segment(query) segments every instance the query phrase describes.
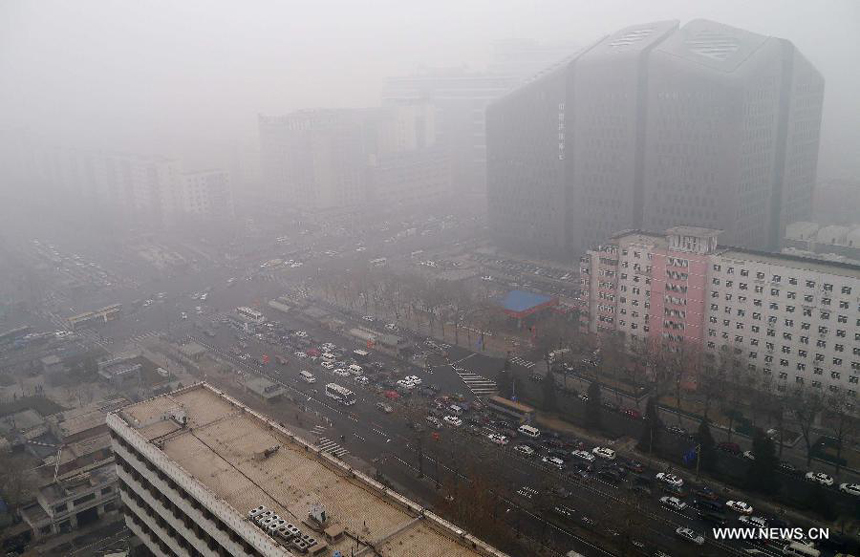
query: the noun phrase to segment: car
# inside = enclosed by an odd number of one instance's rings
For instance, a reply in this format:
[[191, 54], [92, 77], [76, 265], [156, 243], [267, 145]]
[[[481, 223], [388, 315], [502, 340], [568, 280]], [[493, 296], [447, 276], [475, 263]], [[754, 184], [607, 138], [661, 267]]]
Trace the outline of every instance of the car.
[[625, 461], [622, 465], [629, 470], [637, 474], [643, 473], [645, 469], [644, 464], [638, 461]]
[[443, 425], [441, 421], [435, 417], [431, 416], [427, 416], [426, 419], [429, 425], [436, 429], [441, 429]]
[[725, 503], [726, 507], [732, 510], [741, 514], [750, 515], [753, 511], [752, 506], [745, 502], [741, 501], [730, 500]]
[[851, 495], [860, 497], [860, 484], [854, 483], [841, 483], [839, 486], [839, 490], [844, 493]]
[[364, 386], [368, 385], [371, 381], [365, 376], [354, 376], [353, 381], [357, 384]]
[[302, 330], [294, 332], [294, 336], [295, 336], [299, 338], [306, 338], [308, 337], [308, 333], [305, 331], [300, 331]]
[[834, 479], [830, 476], [824, 473], [810, 471], [805, 474], [805, 478], [809, 481], [815, 482], [825, 486], [832, 486], [834, 483]]
[[725, 452], [727, 452], [736, 456], [742, 453], [740, 446], [736, 443], [730, 442], [722, 442], [717, 445], [717, 448]]
[[350, 374], [347, 370], [342, 368], [338, 368], [338, 369], [333, 370], [333, 373], [341, 377], [348, 377], [351, 375]]
[[614, 485], [622, 481], [623, 478], [616, 471], [609, 469], [604, 469], [598, 470], [597, 477], [606, 482]]
[[335, 364], [329, 361], [324, 361], [319, 365], [325, 369], [329, 370], [333, 370], [335, 368]]
[[694, 487], [692, 490], [692, 494], [698, 498], [713, 501], [717, 499], [718, 497], [716, 493], [709, 487], [704, 485], [702, 486]]
[[682, 511], [687, 508], [688, 504], [675, 497], [665, 496], [660, 498], [660, 501], [663, 506], [676, 511]]
[[755, 455], [749, 450], [742, 452], [743, 459], [744, 458], [753, 461], [755, 460]]
[[388, 404], [382, 402], [378, 402], [376, 405], [377, 409], [387, 414], [393, 413], [394, 410], [393, 407]]
[[573, 510], [565, 506], [556, 506], [553, 510], [555, 513], [565, 518], [570, 519], [574, 517], [575, 513]]
[[542, 459], [542, 462], [548, 466], [550, 466], [559, 470], [563, 470], [565, 462], [560, 458], [549, 456], [551, 457], [546, 457]]
[[586, 394], [580, 394], [576, 397], [583, 402], [588, 402], [589, 398]]
[[503, 446], [509, 444], [509, 438], [503, 435], [496, 433], [492, 433], [487, 436], [494, 443]]
[[779, 471], [788, 474], [795, 475], [799, 472], [798, 468], [791, 464], [787, 462], [780, 462], [777, 467]]
[[635, 409], [624, 409], [623, 414], [632, 419], [641, 419], [642, 417], [642, 413]]
[[616, 458], [616, 454], [614, 450], [608, 448], [602, 447], [596, 447], [592, 449], [592, 453], [596, 456], [606, 460], [613, 460]]
[[443, 422], [448, 425], [454, 427], [459, 427], [464, 423], [461, 419], [455, 416], [447, 415], [443, 417]]
[[739, 516], [739, 522], [747, 526], [755, 528], [766, 528], [768, 524], [767, 520], [763, 517], [747, 515]]
[[697, 500], [699, 499], [693, 501], [692, 506], [702, 511], [721, 512], [725, 511], [722, 505], [715, 501], [707, 500]]
[[304, 359], [308, 358], [307, 354], [303, 351], [295, 351], [293, 355], [300, 359]]
[[367, 322], [371, 322], [371, 323], [375, 321], [375, 318], [372, 316], [366, 315], [362, 317], [363, 320]]
[[396, 331], [397, 329], [397, 325], [393, 323], [388, 323], [387, 325], [386, 323], [385, 329], [389, 331]]
[[661, 472], [656, 475], [656, 479], [668, 485], [681, 488], [684, 484], [684, 480], [676, 475], [669, 473]]
[[677, 426], [670, 426], [666, 428], [668, 432], [674, 435], [685, 436], [688, 434], [687, 430], [681, 427]]
[[681, 538], [685, 540], [693, 543], [697, 545], [703, 545], [705, 541], [704, 537], [696, 532], [689, 528], [684, 527], [680, 527], [675, 530], [676, 535]]
[[581, 450], [575, 450], [571, 452], [571, 455], [580, 459], [584, 460], [588, 462], [592, 462], [595, 460], [595, 456], [591, 453], [587, 451]]
[[181, 312], [180, 314], [180, 318], [184, 320], [188, 319], [188, 314], [185, 312]]
[[527, 445], [518, 445], [514, 447], [514, 450], [525, 456], [530, 456], [528, 457], [534, 456], [536, 450]]

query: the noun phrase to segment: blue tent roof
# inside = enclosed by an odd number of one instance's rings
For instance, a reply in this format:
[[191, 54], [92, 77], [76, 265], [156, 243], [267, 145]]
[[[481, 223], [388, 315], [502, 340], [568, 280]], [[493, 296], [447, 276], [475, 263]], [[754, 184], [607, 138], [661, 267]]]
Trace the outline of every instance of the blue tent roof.
[[505, 310], [513, 312], [522, 312], [551, 301], [551, 297], [531, 292], [519, 290], [513, 290], [507, 294], [503, 302], [503, 306]]

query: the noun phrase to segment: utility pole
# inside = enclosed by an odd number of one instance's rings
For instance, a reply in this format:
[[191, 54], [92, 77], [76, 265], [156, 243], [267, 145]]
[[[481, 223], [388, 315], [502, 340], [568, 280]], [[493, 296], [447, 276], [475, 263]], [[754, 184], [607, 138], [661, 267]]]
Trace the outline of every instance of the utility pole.
[[700, 476], [700, 469], [701, 453], [701, 449], [702, 445], [698, 444], [695, 449], [696, 453], [696, 481], [698, 481]]

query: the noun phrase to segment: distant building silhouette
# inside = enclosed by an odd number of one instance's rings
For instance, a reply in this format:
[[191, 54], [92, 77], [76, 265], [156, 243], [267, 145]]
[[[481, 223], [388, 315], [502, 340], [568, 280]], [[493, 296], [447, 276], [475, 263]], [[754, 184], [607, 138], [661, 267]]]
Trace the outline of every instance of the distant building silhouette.
[[660, 229], [683, 225], [722, 229], [725, 242], [750, 248], [776, 249], [788, 223], [809, 217], [816, 173], [824, 81], [816, 69], [786, 40], [762, 36], [706, 20], [694, 20], [682, 27], [672, 20], [628, 27], [589, 46], [487, 107], [488, 210], [491, 234], [500, 246], [563, 258], [582, 253], [620, 230], [631, 228]]

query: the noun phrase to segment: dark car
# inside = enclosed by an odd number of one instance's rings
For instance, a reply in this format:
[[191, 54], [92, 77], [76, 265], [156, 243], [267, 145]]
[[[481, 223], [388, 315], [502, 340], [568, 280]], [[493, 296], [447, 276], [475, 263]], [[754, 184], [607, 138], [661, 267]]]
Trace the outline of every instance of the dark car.
[[652, 491], [650, 487], [643, 485], [635, 485], [631, 487], [631, 491], [636, 494], [646, 497], [650, 497], [652, 495]]
[[619, 407], [616, 403], [609, 401], [604, 401], [602, 404], [603, 407], [609, 410], [614, 411], [619, 411]]
[[694, 500], [692, 504], [694, 507], [704, 512], [721, 512], [724, 506], [714, 501], [702, 500]]
[[635, 409], [624, 409], [623, 414], [632, 419], [642, 419], [642, 413]]
[[712, 489], [707, 486], [697, 486], [692, 489], [692, 494], [698, 498], [704, 500], [708, 500], [713, 501], [717, 499], [717, 495]]
[[717, 445], [718, 449], [736, 456], [742, 453], [740, 446], [736, 443], [730, 442], [722, 442]]
[[780, 462], [777, 469], [781, 472], [792, 475], [798, 475], [800, 472], [800, 470], [791, 464], [786, 462]]
[[712, 511], [704, 511], [700, 510], [697, 514], [702, 521], [707, 522], [713, 525], [718, 526], [724, 526], [727, 521], [725, 515], [721, 513]]
[[632, 472], [637, 473], [635, 474], [640, 474], [644, 472], [645, 468], [644, 464], [638, 461], [624, 461], [623, 466]]

